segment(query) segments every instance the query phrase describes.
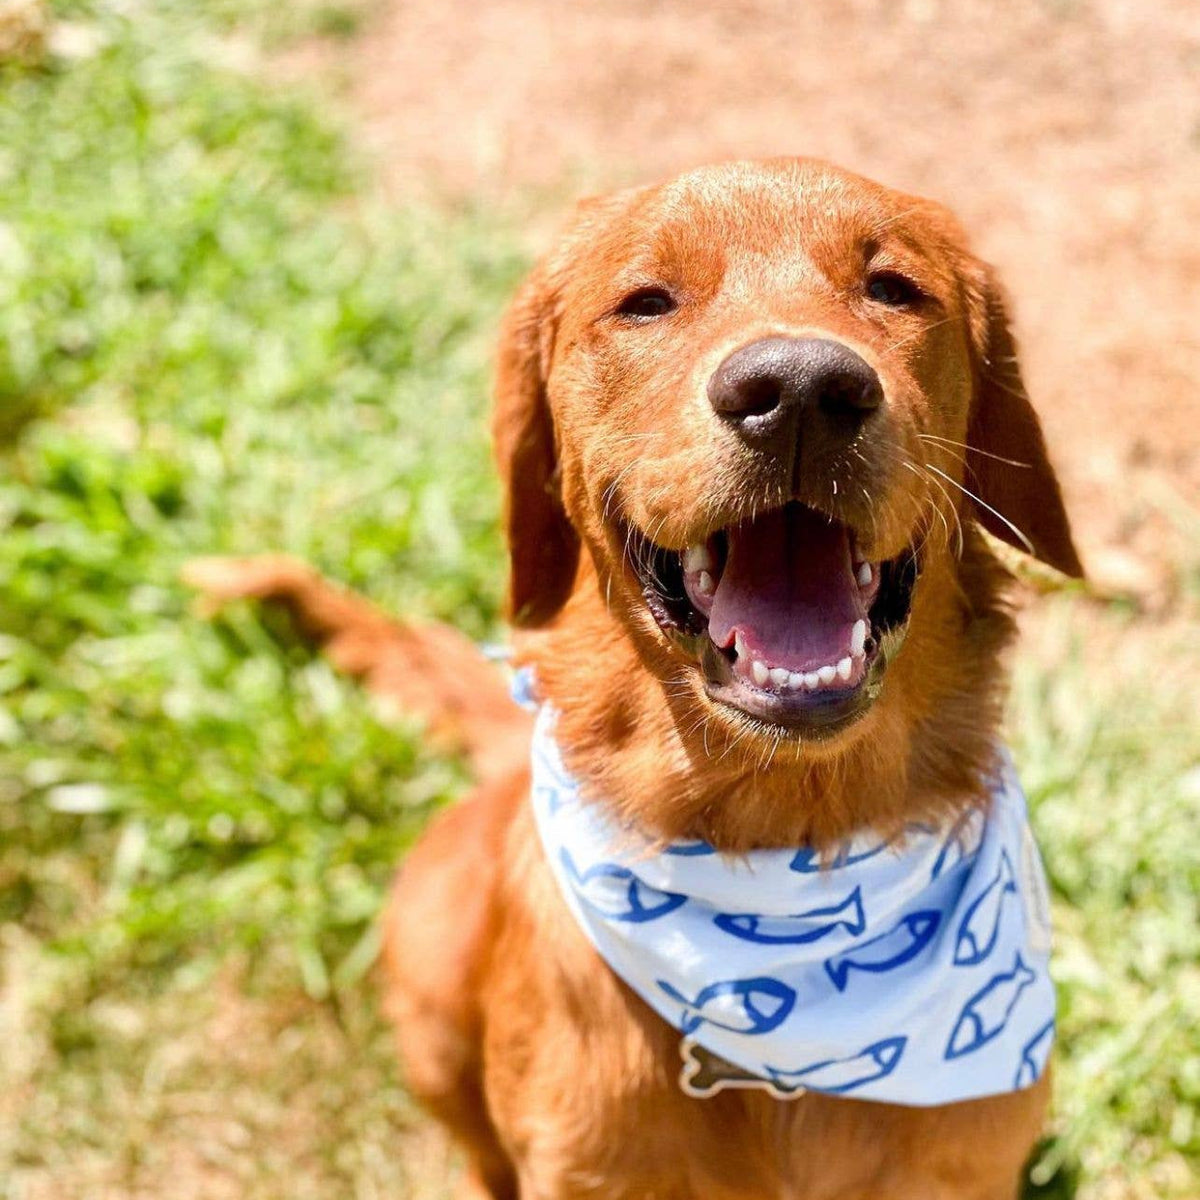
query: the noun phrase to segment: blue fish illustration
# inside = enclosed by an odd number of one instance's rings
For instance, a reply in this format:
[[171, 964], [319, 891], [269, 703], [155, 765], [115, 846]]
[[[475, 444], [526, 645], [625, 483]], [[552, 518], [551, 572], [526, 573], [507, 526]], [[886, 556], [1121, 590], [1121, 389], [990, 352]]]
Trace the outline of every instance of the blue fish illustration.
[[995, 875], [968, 907], [959, 926], [953, 960], [956, 965], [973, 966], [985, 960], [992, 952], [997, 940], [1005, 897], [1017, 894], [1018, 888], [1012, 864], [1007, 851], [1002, 851], [1001, 860]]
[[704, 1023], [733, 1032], [752, 1035], [764, 1034], [779, 1026], [791, 1012], [796, 1002], [796, 992], [781, 981], [768, 976], [719, 982], [705, 987], [691, 1001], [667, 981], [659, 980], [657, 985], [672, 998], [684, 1006], [680, 1029], [687, 1036]]
[[897, 1068], [908, 1039], [904, 1036], [895, 1036], [875, 1042], [855, 1055], [839, 1059], [825, 1060], [797, 1070], [783, 1070], [767, 1067], [770, 1077], [779, 1086], [789, 1088], [801, 1087], [826, 1093], [842, 1094], [890, 1075]]
[[[828, 860], [828, 869], [838, 869], [855, 865], [874, 857], [891, 845], [893, 839], [888, 838], [857, 852], [853, 851], [853, 840], [843, 839], [834, 858]], [[823, 855], [812, 846], [800, 848], [790, 863], [790, 870], [805, 874], [818, 873], [823, 869]]]
[[925, 821], [911, 821], [906, 823], [905, 828], [905, 832], [910, 835], [923, 835], [929, 837], [936, 835], [939, 831], [939, 827], [933, 823]]
[[665, 847], [663, 853], [674, 856], [683, 857], [693, 857], [713, 855], [717, 852], [710, 844], [700, 838], [695, 840], [673, 842]]
[[1018, 951], [1015, 955], [1012, 969], [996, 975], [967, 1001], [954, 1026], [944, 1056], [947, 1060], [974, 1052], [997, 1036], [1005, 1027], [1024, 990], [1034, 982], [1037, 973], [1027, 966]]
[[567, 850], [563, 849], [559, 854], [576, 891], [583, 902], [611, 920], [639, 923], [655, 920], [681, 907], [688, 900], [685, 895], [658, 890], [643, 882], [630, 869], [611, 863], [600, 863], [580, 872]]
[[557, 755], [548, 750], [538, 751], [535, 741], [534, 786], [535, 799], [544, 803], [549, 814], [553, 816], [561, 806], [575, 798], [575, 784], [558, 759]]
[[951, 870], [971, 855], [977, 847], [971, 845], [972, 826], [979, 820], [979, 814], [973, 809], [963, 814], [953, 825], [948, 833], [931, 870], [931, 882]]
[[845, 991], [851, 970], [878, 973], [890, 971], [910, 961], [926, 947], [934, 937], [941, 920], [941, 914], [936, 910], [921, 910], [904, 916], [891, 930], [826, 960], [825, 969], [838, 991]]
[[1037, 1031], [1023, 1047], [1021, 1058], [1014, 1081], [1014, 1088], [1019, 1090], [1033, 1085], [1041, 1075], [1042, 1068], [1049, 1051], [1049, 1045], [1052, 1040], [1056, 1021], [1052, 1018]]
[[[847, 838], [842, 840], [835, 855], [828, 862], [828, 869], [839, 869], [855, 865], [873, 858], [896, 843], [897, 837], [887, 837], [855, 853], [853, 839]], [[819, 873], [823, 868], [823, 857], [814, 847], [802, 847], [791, 860], [790, 869], [804, 874]], [[904, 833], [908, 835], [930, 835], [936, 832], [934, 827], [924, 822], [914, 821], [905, 825]]]
[[535, 803], [543, 805], [550, 816], [555, 815], [564, 802], [561, 791], [553, 785], [539, 784], [534, 786], [533, 791]]
[[866, 924], [860, 888], [856, 887], [841, 903], [793, 915], [777, 917], [752, 914], [717, 914], [713, 923], [726, 932], [747, 941], [768, 944], [805, 944], [819, 940], [842, 928], [855, 935], [863, 933]]
[[[513, 701], [521, 707], [531, 711], [536, 711], [538, 706], [534, 674], [531, 668], [523, 667], [514, 671], [510, 683], [510, 694]], [[490, 658], [502, 660], [508, 657], [508, 649], [501, 647], [484, 648], [484, 652]]]

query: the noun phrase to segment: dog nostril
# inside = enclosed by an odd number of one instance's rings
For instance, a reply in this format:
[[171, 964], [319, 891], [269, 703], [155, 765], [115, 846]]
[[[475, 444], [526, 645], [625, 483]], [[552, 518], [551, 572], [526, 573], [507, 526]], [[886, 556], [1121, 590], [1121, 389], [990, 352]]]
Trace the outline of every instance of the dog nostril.
[[755, 378], [743, 381], [729, 401], [728, 407], [717, 409], [741, 417], [763, 416], [768, 414], [780, 406], [782, 398], [782, 388], [779, 379], [768, 378]]
[[783, 383], [778, 376], [769, 371], [744, 369], [747, 364], [736, 355], [720, 366], [710, 379], [707, 390], [711, 407], [720, 415], [735, 421], [750, 417], [767, 415], [782, 404]]
[[828, 414], [866, 414], [878, 408], [883, 400], [882, 386], [875, 372], [844, 371], [832, 373], [823, 381], [818, 400], [820, 407]]

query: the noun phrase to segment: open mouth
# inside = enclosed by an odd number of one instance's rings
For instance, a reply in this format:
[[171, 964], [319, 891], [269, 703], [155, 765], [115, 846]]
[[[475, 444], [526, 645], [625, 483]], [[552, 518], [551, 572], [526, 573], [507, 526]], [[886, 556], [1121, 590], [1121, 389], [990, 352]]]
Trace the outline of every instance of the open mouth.
[[916, 554], [908, 551], [891, 560], [871, 561], [858, 554], [857, 539], [849, 526], [795, 502], [720, 530], [680, 552], [659, 547], [634, 531], [630, 537], [631, 556], [647, 605], [660, 627], [698, 661], [709, 697], [759, 720], [818, 736], [831, 734], [862, 716], [879, 693], [887, 660], [897, 652], [907, 624], [918, 567]]

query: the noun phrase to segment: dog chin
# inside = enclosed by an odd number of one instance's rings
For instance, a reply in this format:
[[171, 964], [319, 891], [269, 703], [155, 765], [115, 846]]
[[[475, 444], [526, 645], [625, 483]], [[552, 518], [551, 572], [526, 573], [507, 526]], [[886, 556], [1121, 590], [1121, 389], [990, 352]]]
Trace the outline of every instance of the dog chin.
[[889, 559], [872, 560], [860, 553], [856, 531], [832, 517], [796, 502], [710, 532], [678, 552], [658, 545], [633, 528], [625, 531], [629, 565], [638, 582], [645, 605], [664, 635], [694, 662], [704, 693], [716, 708], [743, 723], [748, 719], [767, 732], [816, 741], [829, 740], [861, 721], [879, 696], [888, 665], [902, 645], [910, 617], [913, 592], [920, 570], [920, 554], [910, 548]]

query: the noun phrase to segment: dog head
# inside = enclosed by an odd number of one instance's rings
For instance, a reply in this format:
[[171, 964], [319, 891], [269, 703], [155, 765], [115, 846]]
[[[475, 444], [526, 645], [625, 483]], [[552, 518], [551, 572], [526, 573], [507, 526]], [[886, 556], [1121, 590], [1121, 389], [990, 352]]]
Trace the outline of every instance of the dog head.
[[[502, 336], [494, 436], [506, 493], [513, 622], [544, 627], [580, 589], [601, 598], [649, 671], [684, 692], [710, 725], [823, 747], [860, 736], [867, 714], [889, 702], [888, 674], [906, 637], [924, 621], [946, 620], [946, 589], [964, 589], [964, 550], [977, 545], [971, 521], [1072, 576], [1082, 573], [1039, 425], [1021, 382], [1002, 298], [989, 269], [970, 254], [955, 220], [941, 207], [811, 160], [777, 160], [702, 168], [665, 184], [584, 203], [564, 240], [535, 270], [510, 309]], [[966, 653], [943, 638], [940, 653]]]

